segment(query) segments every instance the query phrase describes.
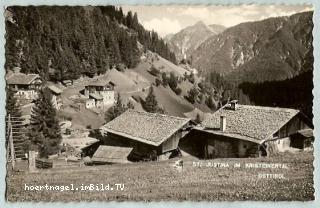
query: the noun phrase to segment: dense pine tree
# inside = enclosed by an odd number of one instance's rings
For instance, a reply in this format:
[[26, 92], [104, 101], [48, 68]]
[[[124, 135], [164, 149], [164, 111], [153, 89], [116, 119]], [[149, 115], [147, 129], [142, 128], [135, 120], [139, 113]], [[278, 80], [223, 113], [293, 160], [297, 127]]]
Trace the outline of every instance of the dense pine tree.
[[270, 81], [259, 83], [253, 83], [245, 82], [240, 84], [239, 87], [245, 96], [250, 98], [250, 102], [256, 105], [267, 106], [274, 106], [290, 108], [298, 109], [300, 110], [311, 119], [313, 116], [313, 96], [312, 92], [313, 88], [313, 71], [309, 70], [293, 78], [281, 81]]
[[48, 157], [48, 155], [56, 153], [59, 149], [59, 146], [62, 138], [60, 132], [60, 128], [55, 108], [53, 107], [51, 93], [46, 89], [42, 89], [44, 90], [39, 91], [39, 97], [35, 100], [35, 105], [32, 110], [31, 118], [30, 122], [29, 135], [32, 145], [36, 145], [38, 149], [40, 157], [44, 158]]
[[154, 90], [152, 86], [151, 86], [148, 94], [144, 103], [143, 104], [143, 108], [148, 112], [155, 113], [159, 111], [159, 108], [158, 103], [154, 94]]
[[[148, 31], [138, 22], [138, 17], [136, 13], [129, 12], [126, 16], [120, 7], [110, 6], [87, 7], [31, 6], [26, 7], [18, 6], [13, 6], [8, 8], [12, 12], [15, 23], [6, 20], [6, 69], [11, 69], [16, 66], [21, 66], [22, 72], [27, 73], [39, 73], [41, 77], [47, 80], [60, 81], [66, 79], [76, 79], [83, 75], [92, 76], [103, 73], [110, 68], [122, 64], [130, 68], [136, 66], [140, 59], [141, 52], [138, 47], [138, 42], [142, 43], [144, 51], [150, 50], [175, 63], [175, 57], [163, 40], [158, 37], [157, 33]], [[49, 68], [49, 61], [53, 64]]]
[[[119, 116], [128, 109], [129, 105], [128, 106], [127, 108], [122, 102], [122, 99], [120, 93], [118, 93], [116, 101], [116, 105], [110, 108], [109, 109], [105, 114], [105, 121], [108, 122], [114, 119]], [[131, 105], [130, 108], [132, 107]]]
[[208, 96], [205, 102], [208, 107], [212, 110], [216, 110], [217, 108], [216, 104], [215, 104], [213, 99], [212, 96]]
[[197, 101], [198, 95], [199, 93], [196, 86], [195, 86], [188, 91], [188, 96], [187, 94], [186, 98], [189, 102], [194, 103]]
[[194, 121], [196, 124], [200, 124], [201, 122], [200, 116], [198, 112]]

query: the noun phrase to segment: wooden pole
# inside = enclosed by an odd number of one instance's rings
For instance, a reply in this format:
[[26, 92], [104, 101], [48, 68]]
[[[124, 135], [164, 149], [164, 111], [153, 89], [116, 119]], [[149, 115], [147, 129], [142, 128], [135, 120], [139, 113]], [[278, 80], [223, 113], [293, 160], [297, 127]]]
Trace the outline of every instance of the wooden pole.
[[[11, 120], [10, 113], [8, 116], [8, 129], [9, 133], [8, 138], [9, 136], [8, 140], [9, 144], [8, 143], [9, 147], [8, 148], [11, 154], [9, 155], [11, 155], [12, 169], [14, 169], [15, 165], [15, 153], [13, 141], [12, 129]], [[8, 152], [7, 154], [9, 154]]]

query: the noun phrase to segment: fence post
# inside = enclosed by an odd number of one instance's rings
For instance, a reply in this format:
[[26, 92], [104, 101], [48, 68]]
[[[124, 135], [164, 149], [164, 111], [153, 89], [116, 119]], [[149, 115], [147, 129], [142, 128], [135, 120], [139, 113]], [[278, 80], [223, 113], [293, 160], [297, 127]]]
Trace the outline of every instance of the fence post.
[[29, 151], [28, 164], [29, 168], [29, 172], [36, 172], [36, 166], [35, 161], [36, 155], [35, 151]]

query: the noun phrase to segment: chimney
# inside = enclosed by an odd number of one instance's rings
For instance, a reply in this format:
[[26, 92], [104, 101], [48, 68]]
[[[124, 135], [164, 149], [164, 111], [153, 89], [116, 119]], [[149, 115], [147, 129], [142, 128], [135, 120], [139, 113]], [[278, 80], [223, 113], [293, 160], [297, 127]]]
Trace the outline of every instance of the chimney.
[[220, 130], [223, 132], [225, 132], [226, 128], [226, 116], [222, 115], [220, 117]]
[[238, 106], [238, 101], [237, 100], [233, 100], [230, 102], [230, 106], [231, 110], [236, 110]]

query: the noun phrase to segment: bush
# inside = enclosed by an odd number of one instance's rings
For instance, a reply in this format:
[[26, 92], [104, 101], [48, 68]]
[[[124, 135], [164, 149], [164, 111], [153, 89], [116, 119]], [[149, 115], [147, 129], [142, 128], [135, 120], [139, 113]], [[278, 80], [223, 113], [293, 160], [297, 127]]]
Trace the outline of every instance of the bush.
[[157, 86], [158, 86], [162, 84], [161, 80], [157, 78], [156, 77], [155, 84]]
[[199, 92], [198, 91], [196, 87], [194, 87], [188, 91], [188, 94], [185, 98], [190, 102], [193, 104], [195, 103], [198, 97]]
[[216, 104], [214, 102], [212, 97], [210, 96], [208, 96], [205, 102], [208, 107], [212, 110], [216, 110], [217, 108]]
[[188, 80], [193, 84], [195, 83], [195, 77], [193, 73], [192, 72], [189, 76]]
[[71, 135], [71, 129], [67, 128], [66, 127], [65, 134], [67, 135]]
[[173, 72], [171, 72], [168, 80], [168, 85], [169, 83], [170, 88], [174, 90], [176, 87], [177, 89], [178, 81], [178, 77], [176, 76], [175, 75]]
[[172, 89], [175, 93], [177, 95], [181, 95], [182, 91], [181, 88], [177, 87], [177, 88]]
[[198, 88], [199, 87], [201, 91], [203, 91], [205, 87], [204, 88], [204, 84], [201, 82], [199, 82], [198, 84]]
[[88, 156], [86, 157], [84, 157], [83, 160], [84, 164], [88, 166], [94, 165], [93, 164], [93, 163], [92, 159]]
[[72, 121], [72, 117], [70, 116], [66, 116], [66, 120], [71, 121]]
[[168, 78], [165, 72], [163, 72], [162, 75], [162, 84], [165, 88], [168, 84]]
[[154, 76], [158, 76], [160, 74], [160, 70], [158, 70], [153, 64], [148, 72], [152, 75]]
[[120, 63], [116, 65], [116, 70], [117, 70], [121, 72], [123, 72], [126, 68], [126, 66], [124, 64]]

